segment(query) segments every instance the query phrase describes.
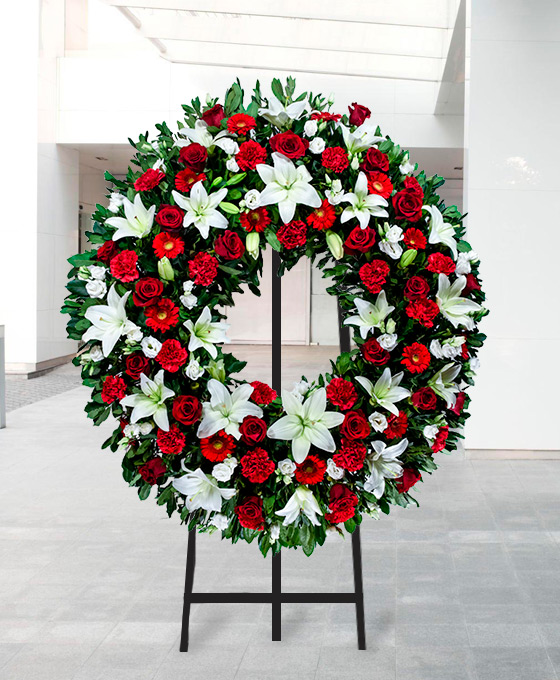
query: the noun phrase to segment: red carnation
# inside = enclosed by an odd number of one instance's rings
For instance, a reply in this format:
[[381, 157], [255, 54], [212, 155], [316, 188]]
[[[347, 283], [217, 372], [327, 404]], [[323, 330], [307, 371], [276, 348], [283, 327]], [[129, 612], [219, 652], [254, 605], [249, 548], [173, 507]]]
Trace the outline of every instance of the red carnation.
[[183, 225], [184, 211], [175, 205], [162, 204], [155, 216], [155, 220], [163, 229], [169, 233], [180, 230]]
[[126, 357], [126, 374], [134, 380], [138, 380], [143, 373], [148, 373], [149, 369], [149, 359], [141, 352], [134, 352]]
[[350, 251], [366, 252], [370, 250], [375, 243], [376, 237], [375, 231], [369, 227], [362, 229], [358, 226], [354, 227], [346, 239], [344, 245]]
[[180, 163], [182, 163], [195, 172], [198, 173], [203, 171], [208, 157], [207, 149], [199, 143], [194, 142], [187, 146], [181, 148], [178, 159]]
[[274, 401], [277, 397], [277, 392], [265, 383], [258, 381], [254, 381], [249, 384], [254, 388], [250, 398], [253, 402], [259, 405], [268, 405]]
[[368, 150], [364, 159], [361, 164], [361, 169], [367, 173], [369, 172], [380, 171], [386, 173], [389, 171], [389, 160], [387, 155], [375, 148], [371, 147]]
[[176, 455], [182, 452], [184, 448], [186, 440], [184, 435], [174, 423], [167, 431], [158, 428], [157, 437], [157, 444], [162, 453], [168, 455]]
[[219, 432], [214, 434], [209, 437], [200, 439], [200, 444], [202, 455], [209, 460], [213, 462], [222, 462], [228, 455], [232, 453], [236, 446], [236, 442], [233, 436], [226, 434], [222, 429]]
[[347, 439], [358, 440], [363, 439], [369, 435], [371, 431], [371, 427], [361, 408], [360, 410], [349, 411], [345, 414], [345, 418], [340, 428], [341, 435]]
[[267, 430], [267, 426], [264, 420], [255, 416], [251, 416], [249, 415], [244, 418], [239, 428], [242, 441], [249, 446], [253, 446], [263, 441], [266, 435]]
[[267, 158], [267, 150], [257, 142], [252, 140], [247, 140], [241, 144], [237, 153], [235, 159], [240, 169], [246, 171], [255, 169], [257, 165], [265, 162]]
[[390, 271], [390, 267], [385, 261], [377, 259], [363, 265], [362, 266], [359, 271], [360, 278], [368, 290], [372, 293], [379, 293], [386, 282], [386, 278]]
[[349, 471], [354, 472], [363, 468], [364, 463], [367, 452], [366, 446], [362, 442], [343, 439], [339, 451], [333, 455], [333, 461], [337, 466]]
[[376, 194], [386, 199], [390, 196], [393, 190], [393, 185], [390, 179], [386, 174], [376, 171], [374, 172], [368, 173], [367, 179], [368, 191], [371, 194]]
[[331, 170], [337, 174], [343, 172], [349, 165], [348, 155], [342, 147], [327, 147], [322, 153], [322, 165], [327, 169]]
[[239, 522], [242, 527], [259, 531], [264, 529], [263, 504], [262, 499], [257, 496], [249, 496], [234, 508], [234, 512], [238, 517]]
[[255, 447], [242, 457], [240, 461], [243, 476], [253, 483], [263, 483], [275, 471], [275, 464], [270, 458], [267, 451], [259, 447]]
[[332, 227], [336, 219], [336, 215], [334, 207], [329, 203], [327, 199], [324, 199], [320, 207], [313, 211], [306, 219], [308, 225], [317, 230], [327, 230]]
[[218, 260], [213, 256], [208, 253], [201, 252], [197, 254], [194, 258], [188, 262], [189, 274], [194, 283], [198, 285], [207, 286], [213, 282], [217, 274], [218, 268]]
[[180, 395], [173, 400], [172, 414], [175, 419], [185, 425], [191, 425], [198, 421], [201, 415], [202, 409], [202, 405], [196, 396], [188, 395]]
[[144, 172], [141, 176], [137, 178], [134, 184], [134, 188], [137, 192], [150, 190], [154, 188], [165, 178], [165, 174], [162, 170], [150, 168]]
[[419, 481], [422, 479], [421, 474], [417, 471], [412, 468], [404, 468], [402, 476], [396, 482], [396, 488], [399, 493], [405, 493]]
[[430, 291], [429, 285], [425, 278], [421, 276], [412, 276], [407, 282], [404, 289], [404, 296], [409, 300], [413, 300], [426, 297]]
[[206, 180], [206, 175], [203, 173], [197, 173], [189, 168], [186, 168], [175, 175], [175, 185], [178, 190], [187, 194], [197, 182]]
[[281, 225], [276, 234], [279, 241], [286, 249], [293, 249], [299, 246], [305, 246], [307, 239], [306, 233], [307, 229], [305, 223], [298, 220], [294, 220], [286, 224]]
[[251, 116], [244, 113], [233, 114], [228, 120], [227, 125], [228, 131], [233, 134], [238, 134], [244, 136], [246, 136], [248, 132], [256, 127], [256, 120]]
[[399, 412], [398, 416], [392, 414], [387, 420], [387, 426], [383, 433], [387, 439], [401, 438], [406, 432], [408, 425], [408, 418], [405, 412]]
[[406, 229], [403, 235], [403, 242], [408, 248], [418, 250], [422, 250], [426, 248], [427, 242], [426, 238], [422, 231], [416, 228], [411, 228]]
[[99, 247], [96, 252], [96, 259], [105, 263], [109, 263], [120, 251], [117, 243], [112, 240], [108, 240]]
[[426, 267], [427, 270], [434, 273], [441, 273], [449, 275], [455, 271], [456, 266], [451, 258], [438, 252], [428, 255], [428, 263]]
[[161, 458], [152, 458], [143, 465], [138, 468], [138, 472], [144, 481], [151, 485], [155, 485], [159, 477], [166, 473], [167, 469], [165, 464]]
[[245, 252], [245, 246], [237, 234], [231, 230], [227, 229], [214, 241], [214, 249], [217, 255], [226, 260], [233, 260], [241, 258]]
[[349, 124], [351, 125], [360, 126], [365, 120], [371, 116], [371, 112], [369, 108], [365, 106], [358, 104], [355, 102], [350, 106], [348, 107], [349, 113]]
[[413, 300], [406, 308], [406, 312], [409, 317], [418, 320], [420, 324], [430, 329], [433, 325], [433, 321], [439, 312], [439, 308], [436, 302], [429, 300], [426, 297], [421, 299]]
[[260, 207], [240, 214], [240, 221], [243, 228], [248, 232], [255, 231], [261, 234], [270, 223], [270, 218], [267, 209], [264, 207]]
[[224, 110], [222, 104], [215, 104], [214, 106], [207, 110], [202, 113], [201, 118], [208, 126], [213, 127], [220, 127], [221, 122], [225, 116], [224, 115]]
[[428, 348], [423, 344], [415, 342], [403, 349], [403, 358], [401, 362], [410, 372], [416, 374], [425, 371], [429, 366], [431, 357]]
[[371, 337], [361, 345], [360, 349], [365, 360], [376, 365], [385, 365], [390, 359], [390, 353], [381, 346], [375, 338]]
[[423, 190], [416, 178], [411, 176], [407, 176], [404, 180], [404, 186], [406, 190], [418, 196], [423, 200], [424, 195]]
[[431, 447], [434, 453], [438, 452], [444, 449], [445, 447], [449, 432], [449, 427], [445, 426], [440, 427], [438, 432]]
[[459, 392], [456, 396], [456, 400], [454, 405], [448, 409], [452, 412], [457, 415], [461, 414], [464, 407], [464, 404], [467, 396], [465, 392]]
[[130, 282], [138, 279], [139, 275], [137, 268], [138, 256], [136, 252], [132, 250], [123, 250], [113, 257], [110, 263], [110, 269], [113, 277], [123, 282]]
[[179, 255], [184, 252], [184, 241], [180, 238], [173, 236], [166, 232], [162, 232], [154, 238], [153, 245], [154, 252], [159, 259], [166, 257], [170, 259], [174, 259]]
[[329, 401], [334, 405], [339, 407], [343, 410], [349, 410], [355, 403], [358, 396], [356, 390], [351, 382], [339, 377], [336, 377], [331, 380], [326, 389], [326, 395]]
[[327, 466], [325, 462], [316, 455], [310, 454], [305, 459], [303, 462], [296, 465], [295, 476], [296, 480], [302, 484], [311, 485], [317, 484], [323, 480]]
[[269, 141], [270, 146], [274, 152], [278, 152], [291, 159], [297, 159], [304, 156], [309, 146], [309, 142], [291, 131], [286, 131], [272, 136]]
[[173, 373], [178, 371], [181, 366], [185, 364], [188, 356], [188, 354], [179, 341], [175, 339], [169, 339], [164, 341], [160, 350], [156, 357], [156, 361], [166, 370]]
[[126, 394], [126, 385], [123, 379], [118, 376], [106, 376], [103, 383], [101, 395], [102, 399], [105, 403], [110, 404], [123, 398]]
[[417, 390], [417, 391], [413, 393], [411, 399], [413, 404], [417, 409], [424, 410], [432, 410], [436, 408], [437, 402], [437, 396], [431, 387], [427, 386]]
[[358, 504], [358, 496], [343, 484], [337, 483], [332, 486], [330, 491], [329, 504], [330, 512], [325, 514], [325, 519], [332, 524], [344, 522], [350, 519], [354, 516], [356, 508]]
[[179, 308], [170, 299], [162, 298], [154, 303], [147, 306], [144, 311], [146, 318], [146, 323], [150, 328], [164, 332], [168, 330], [173, 326], [177, 325], [179, 318]]
[[398, 220], [407, 220], [411, 222], [416, 222], [422, 217], [422, 198], [418, 195], [405, 189], [398, 192], [392, 197], [392, 202], [395, 213], [395, 218]]
[[162, 281], [153, 277], [145, 277], [140, 279], [139, 279], [135, 285], [135, 289], [133, 293], [133, 301], [136, 306], [145, 306], [154, 303], [162, 294], [164, 286]]

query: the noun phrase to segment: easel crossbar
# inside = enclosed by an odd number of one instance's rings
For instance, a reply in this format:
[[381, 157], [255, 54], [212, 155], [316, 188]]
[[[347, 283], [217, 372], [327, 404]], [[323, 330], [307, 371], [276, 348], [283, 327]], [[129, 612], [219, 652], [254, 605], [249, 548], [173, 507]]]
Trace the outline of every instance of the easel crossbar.
[[215, 592], [209, 593], [185, 593], [185, 601], [192, 604], [199, 603], [223, 604], [242, 603], [260, 603], [265, 604], [277, 601], [281, 603], [328, 603], [337, 604], [344, 603], [355, 604], [362, 598], [353, 592], [339, 592], [333, 593], [329, 592], [307, 593], [294, 592], [292, 593], [282, 591], [280, 598], [276, 593], [260, 592], [235, 592], [219, 593]]

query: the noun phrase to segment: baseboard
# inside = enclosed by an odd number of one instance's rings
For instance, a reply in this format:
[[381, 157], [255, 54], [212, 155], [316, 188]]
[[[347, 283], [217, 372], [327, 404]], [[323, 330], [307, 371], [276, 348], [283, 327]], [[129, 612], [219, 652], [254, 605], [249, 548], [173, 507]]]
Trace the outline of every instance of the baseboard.
[[29, 363], [6, 363], [5, 370], [6, 375], [18, 376], [24, 379], [32, 379], [41, 376], [59, 366], [70, 362], [76, 354], [72, 353], [67, 355], [42, 361], [35, 364]]

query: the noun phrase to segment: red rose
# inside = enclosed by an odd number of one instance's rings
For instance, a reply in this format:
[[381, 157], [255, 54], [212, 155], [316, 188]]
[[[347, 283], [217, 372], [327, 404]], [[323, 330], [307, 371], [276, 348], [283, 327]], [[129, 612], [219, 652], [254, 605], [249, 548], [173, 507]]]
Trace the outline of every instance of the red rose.
[[265, 162], [267, 158], [267, 150], [257, 142], [252, 140], [247, 140], [241, 144], [237, 153], [235, 159], [240, 169], [244, 171], [255, 169], [257, 165]]
[[378, 195], [386, 199], [390, 196], [393, 190], [393, 185], [390, 179], [386, 174], [376, 171], [368, 173], [367, 178], [367, 184], [369, 193]]
[[112, 240], [108, 240], [99, 247], [96, 252], [96, 259], [105, 263], [109, 263], [120, 251], [117, 243]]
[[366, 252], [370, 250], [375, 243], [376, 237], [375, 231], [369, 227], [362, 229], [358, 226], [352, 230], [346, 239], [344, 244], [347, 249], [351, 251]]
[[201, 452], [204, 457], [213, 462], [222, 462], [229, 455], [233, 452], [236, 447], [236, 443], [235, 439], [232, 435], [226, 434], [222, 429], [220, 431], [206, 438], [202, 438], [200, 441]]
[[358, 497], [349, 488], [342, 484], [338, 483], [331, 486], [329, 501], [329, 508], [330, 512], [325, 514], [325, 519], [332, 524], [344, 522], [350, 519], [354, 516], [356, 507], [358, 504]]
[[168, 330], [173, 326], [177, 325], [179, 318], [179, 308], [170, 299], [162, 298], [145, 307], [144, 311], [146, 318], [146, 323], [150, 328], [164, 332]]
[[257, 496], [249, 496], [242, 501], [239, 505], [235, 506], [234, 511], [237, 516], [241, 526], [249, 529], [264, 530], [263, 504], [262, 499]]
[[166, 232], [162, 232], [156, 236], [153, 241], [153, 248], [156, 255], [159, 259], [166, 257], [169, 259], [173, 259], [184, 252], [184, 241], [181, 239]]
[[241, 438], [244, 443], [250, 446], [254, 445], [263, 441], [266, 435], [267, 426], [264, 420], [255, 416], [246, 416], [239, 427], [239, 430], [241, 434]]
[[134, 184], [134, 187], [137, 192], [150, 190], [156, 187], [165, 177], [165, 173], [159, 169], [150, 168], [144, 172], [141, 176], [137, 178]]
[[188, 262], [189, 274], [194, 283], [198, 285], [208, 286], [213, 282], [217, 274], [218, 268], [218, 260], [208, 253], [198, 253], [194, 258]]
[[183, 451], [186, 439], [184, 435], [174, 423], [167, 431], [158, 428], [157, 437], [157, 444], [162, 453], [166, 455], [177, 455]]
[[378, 149], [372, 147], [369, 148], [363, 161], [360, 167], [367, 173], [368, 172], [380, 171], [385, 173], [389, 171], [389, 160], [387, 155], [379, 151]]
[[339, 467], [352, 472], [357, 471], [363, 468], [364, 463], [367, 452], [366, 446], [361, 442], [343, 439], [342, 441], [340, 450], [333, 455], [333, 462]]
[[302, 462], [296, 465], [295, 476], [296, 480], [302, 484], [309, 485], [317, 484], [323, 480], [327, 466], [324, 460], [313, 454], [309, 454]]
[[143, 465], [138, 468], [138, 472], [144, 481], [151, 485], [155, 485], [157, 483], [157, 479], [167, 472], [167, 469], [165, 464], [161, 458], [152, 458]]
[[386, 282], [386, 278], [390, 271], [390, 267], [385, 261], [377, 259], [363, 265], [362, 266], [359, 271], [360, 278], [368, 290], [372, 293], [379, 293]]
[[202, 405], [196, 396], [189, 395], [180, 395], [174, 399], [172, 409], [172, 414], [175, 419], [185, 425], [191, 425], [198, 421], [200, 418], [202, 410]]
[[297, 159], [304, 156], [309, 146], [309, 142], [303, 139], [291, 131], [277, 134], [271, 137], [269, 141], [270, 146], [274, 152], [280, 153], [291, 159]]
[[348, 155], [342, 147], [327, 147], [322, 153], [322, 166], [338, 174], [344, 171], [349, 165]]
[[188, 356], [188, 354], [179, 341], [175, 339], [169, 339], [164, 341], [160, 350], [156, 357], [156, 361], [166, 370], [173, 373], [177, 372], [181, 366], [185, 364]]
[[370, 434], [371, 427], [362, 410], [357, 410], [353, 411], [350, 411], [345, 414], [345, 418], [340, 428], [341, 435], [347, 439], [358, 440], [365, 438]]
[[227, 125], [228, 131], [233, 134], [238, 134], [244, 136], [246, 136], [248, 132], [256, 127], [256, 120], [251, 116], [244, 113], [233, 114], [228, 120]]
[[197, 173], [203, 171], [208, 157], [207, 148], [195, 142], [187, 146], [180, 149], [178, 161]]
[[123, 379], [118, 376], [106, 376], [103, 383], [101, 395], [102, 399], [105, 403], [110, 404], [123, 398], [126, 394], [126, 385]]
[[227, 229], [214, 241], [214, 249], [217, 255], [218, 255], [226, 260], [233, 260], [241, 258], [245, 252], [245, 246], [237, 234], [231, 230]]
[[265, 383], [258, 381], [254, 381], [249, 384], [254, 388], [250, 398], [250, 400], [259, 405], [268, 405], [274, 401], [277, 397], [277, 392]]
[[358, 395], [352, 383], [342, 378], [335, 377], [331, 380], [326, 389], [326, 395], [329, 401], [334, 405], [339, 407], [343, 410], [348, 410], [355, 404]]
[[348, 107], [349, 113], [349, 124], [351, 125], [360, 126], [365, 120], [371, 116], [371, 110], [365, 106], [360, 105], [355, 102], [350, 106]]
[[464, 407], [464, 404], [467, 396], [465, 392], [459, 392], [456, 396], [456, 400], [454, 405], [448, 409], [452, 412], [457, 415], [461, 414]]
[[321, 206], [308, 215], [306, 219], [308, 225], [315, 229], [326, 231], [332, 227], [336, 219], [336, 213], [334, 207], [330, 205], [327, 199], [323, 199]]
[[372, 337], [362, 344], [360, 349], [365, 360], [376, 365], [385, 365], [390, 359], [390, 355], [388, 351], [383, 348], [375, 338]]
[[422, 387], [412, 394], [412, 402], [415, 407], [421, 410], [432, 410], [436, 408], [437, 402], [437, 396], [431, 387]]
[[248, 232], [255, 231], [261, 234], [271, 221], [267, 209], [264, 207], [260, 207], [255, 209], [240, 213], [240, 221], [243, 228]]
[[404, 468], [402, 476], [396, 482], [396, 488], [399, 493], [405, 493], [419, 481], [422, 479], [421, 474], [417, 471], [412, 468]]
[[439, 428], [439, 430], [435, 438], [431, 448], [434, 453], [438, 452], [444, 449], [448, 437], [449, 431], [449, 427], [445, 426]]
[[426, 267], [427, 270], [434, 273], [442, 273], [448, 275], [455, 271], [456, 266], [451, 258], [439, 252], [428, 255], [428, 263]]
[[398, 416], [391, 414], [387, 420], [387, 426], [383, 433], [386, 438], [389, 439], [401, 438], [406, 432], [408, 425], [408, 418], [405, 412], [399, 412]]
[[395, 217], [397, 220], [401, 220], [405, 219], [411, 222], [416, 222], [421, 218], [422, 212], [422, 198], [416, 194], [407, 190], [402, 190], [395, 194], [392, 198], [393, 207], [395, 211]]
[[421, 276], [412, 276], [407, 282], [404, 289], [404, 295], [408, 300], [413, 300], [426, 297], [430, 290], [428, 282]]
[[416, 178], [411, 176], [407, 176], [404, 180], [404, 186], [406, 190], [418, 196], [423, 200], [424, 194], [422, 189]]
[[307, 239], [307, 229], [304, 222], [298, 220], [294, 220], [286, 224], [281, 225], [276, 234], [279, 241], [286, 249], [293, 249], [299, 246], [305, 246]]
[[138, 380], [143, 373], [148, 373], [149, 365], [149, 359], [141, 352], [135, 352], [127, 356], [126, 361], [126, 374], [130, 376], [133, 380]]
[[406, 230], [403, 235], [403, 242], [408, 248], [412, 249], [421, 250], [426, 248], [427, 242], [425, 235], [419, 229], [410, 227]]
[[187, 168], [177, 173], [175, 177], [175, 185], [178, 190], [188, 194], [195, 184], [206, 179], [206, 175], [203, 173], [195, 173], [191, 168]]
[[135, 289], [133, 293], [133, 301], [136, 306], [146, 306], [155, 302], [162, 294], [164, 286], [162, 281], [153, 277], [146, 277], [138, 280], [135, 285]]
[[243, 475], [252, 483], [263, 483], [275, 471], [275, 464], [270, 458], [267, 452], [263, 449], [259, 447], [255, 447], [242, 457], [240, 461]]
[[429, 300], [426, 298], [421, 298], [410, 302], [406, 309], [407, 315], [411, 318], [418, 320], [420, 324], [430, 329], [433, 325], [433, 321], [439, 312], [439, 308], [436, 302]]
[[201, 118], [208, 126], [213, 127], [220, 127], [221, 122], [225, 116], [224, 115], [224, 110], [222, 104], [215, 104], [212, 108], [208, 109], [202, 113]]
[[403, 349], [403, 357], [401, 362], [411, 373], [416, 374], [423, 372], [428, 368], [431, 358], [428, 348], [423, 344], [415, 342]]
[[138, 254], [132, 250], [123, 250], [111, 259], [110, 266], [111, 273], [113, 277], [123, 282], [130, 282], [138, 279], [139, 275], [137, 268]]
[[476, 278], [471, 272], [466, 275], [466, 285], [461, 294], [461, 296], [466, 297], [472, 292], [476, 290], [481, 290], [481, 287]]
[[155, 217], [155, 220], [165, 231], [170, 232], [177, 231], [181, 229], [183, 225], [184, 211], [175, 205], [162, 204], [159, 209]]

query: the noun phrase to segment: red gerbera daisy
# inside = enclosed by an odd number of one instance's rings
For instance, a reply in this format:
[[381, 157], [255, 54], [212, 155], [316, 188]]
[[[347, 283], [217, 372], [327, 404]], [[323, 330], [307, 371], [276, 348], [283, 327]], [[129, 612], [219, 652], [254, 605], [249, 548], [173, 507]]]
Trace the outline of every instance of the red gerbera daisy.
[[193, 185], [200, 181], [206, 180], [206, 175], [203, 173], [195, 173], [191, 168], [187, 168], [177, 173], [175, 177], [175, 185], [178, 190], [187, 193], [191, 190]]
[[184, 241], [180, 238], [171, 235], [166, 232], [162, 232], [154, 238], [153, 246], [156, 256], [160, 259], [164, 257], [171, 259], [173, 259], [184, 252]]
[[408, 426], [408, 418], [405, 412], [399, 412], [399, 416], [391, 415], [387, 420], [387, 427], [383, 433], [388, 439], [401, 438], [405, 433]]
[[157, 436], [157, 444], [162, 453], [166, 455], [176, 455], [182, 452], [184, 448], [186, 439], [185, 436], [175, 424], [173, 424], [168, 431], [158, 429]]
[[150, 328], [164, 332], [168, 330], [173, 326], [177, 325], [179, 318], [179, 309], [169, 298], [162, 298], [145, 308], [146, 323]]
[[270, 458], [267, 451], [259, 447], [255, 447], [242, 457], [240, 461], [242, 469], [242, 474], [250, 481], [254, 483], [263, 483], [275, 471], [275, 464]]
[[318, 230], [327, 230], [332, 227], [336, 218], [335, 208], [329, 203], [327, 199], [324, 199], [321, 206], [311, 213], [306, 219], [308, 225]]
[[416, 228], [408, 228], [404, 233], [403, 243], [409, 248], [418, 250], [426, 248], [427, 242], [426, 238], [422, 231]]
[[134, 184], [134, 187], [137, 192], [150, 190], [156, 187], [165, 177], [165, 173], [159, 169], [150, 168], [144, 172], [141, 176], [137, 178]]
[[326, 462], [311, 453], [302, 463], [296, 465], [295, 475], [296, 479], [302, 484], [313, 485], [322, 481], [324, 477], [326, 469]]
[[310, 117], [311, 120], [315, 120], [332, 121], [336, 122], [340, 120], [343, 114], [336, 114], [324, 111], [326, 112], [313, 112]]
[[376, 171], [368, 173], [367, 181], [369, 193], [379, 195], [385, 199], [389, 197], [393, 190], [393, 185], [389, 177], [381, 172]]
[[245, 136], [252, 129], [256, 128], [256, 120], [250, 115], [242, 113], [232, 115], [227, 122], [227, 128], [230, 133], [237, 134]]
[[400, 362], [412, 373], [420, 373], [426, 370], [430, 363], [430, 354], [428, 348], [423, 344], [415, 342], [403, 349], [403, 358]]
[[273, 402], [277, 397], [277, 392], [265, 383], [258, 381], [254, 381], [250, 383], [253, 388], [253, 392], [250, 397], [250, 400], [259, 405], [267, 405]]
[[255, 231], [261, 233], [271, 221], [267, 210], [264, 206], [259, 208], [240, 213], [240, 219], [242, 227], [248, 232]]
[[201, 452], [204, 457], [213, 462], [222, 462], [228, 455], [232, 453], [236, 446], [236, 442], [233, 436], [226, 434], [222, 429], [218, 432], [211, 436], [200, 440]]

